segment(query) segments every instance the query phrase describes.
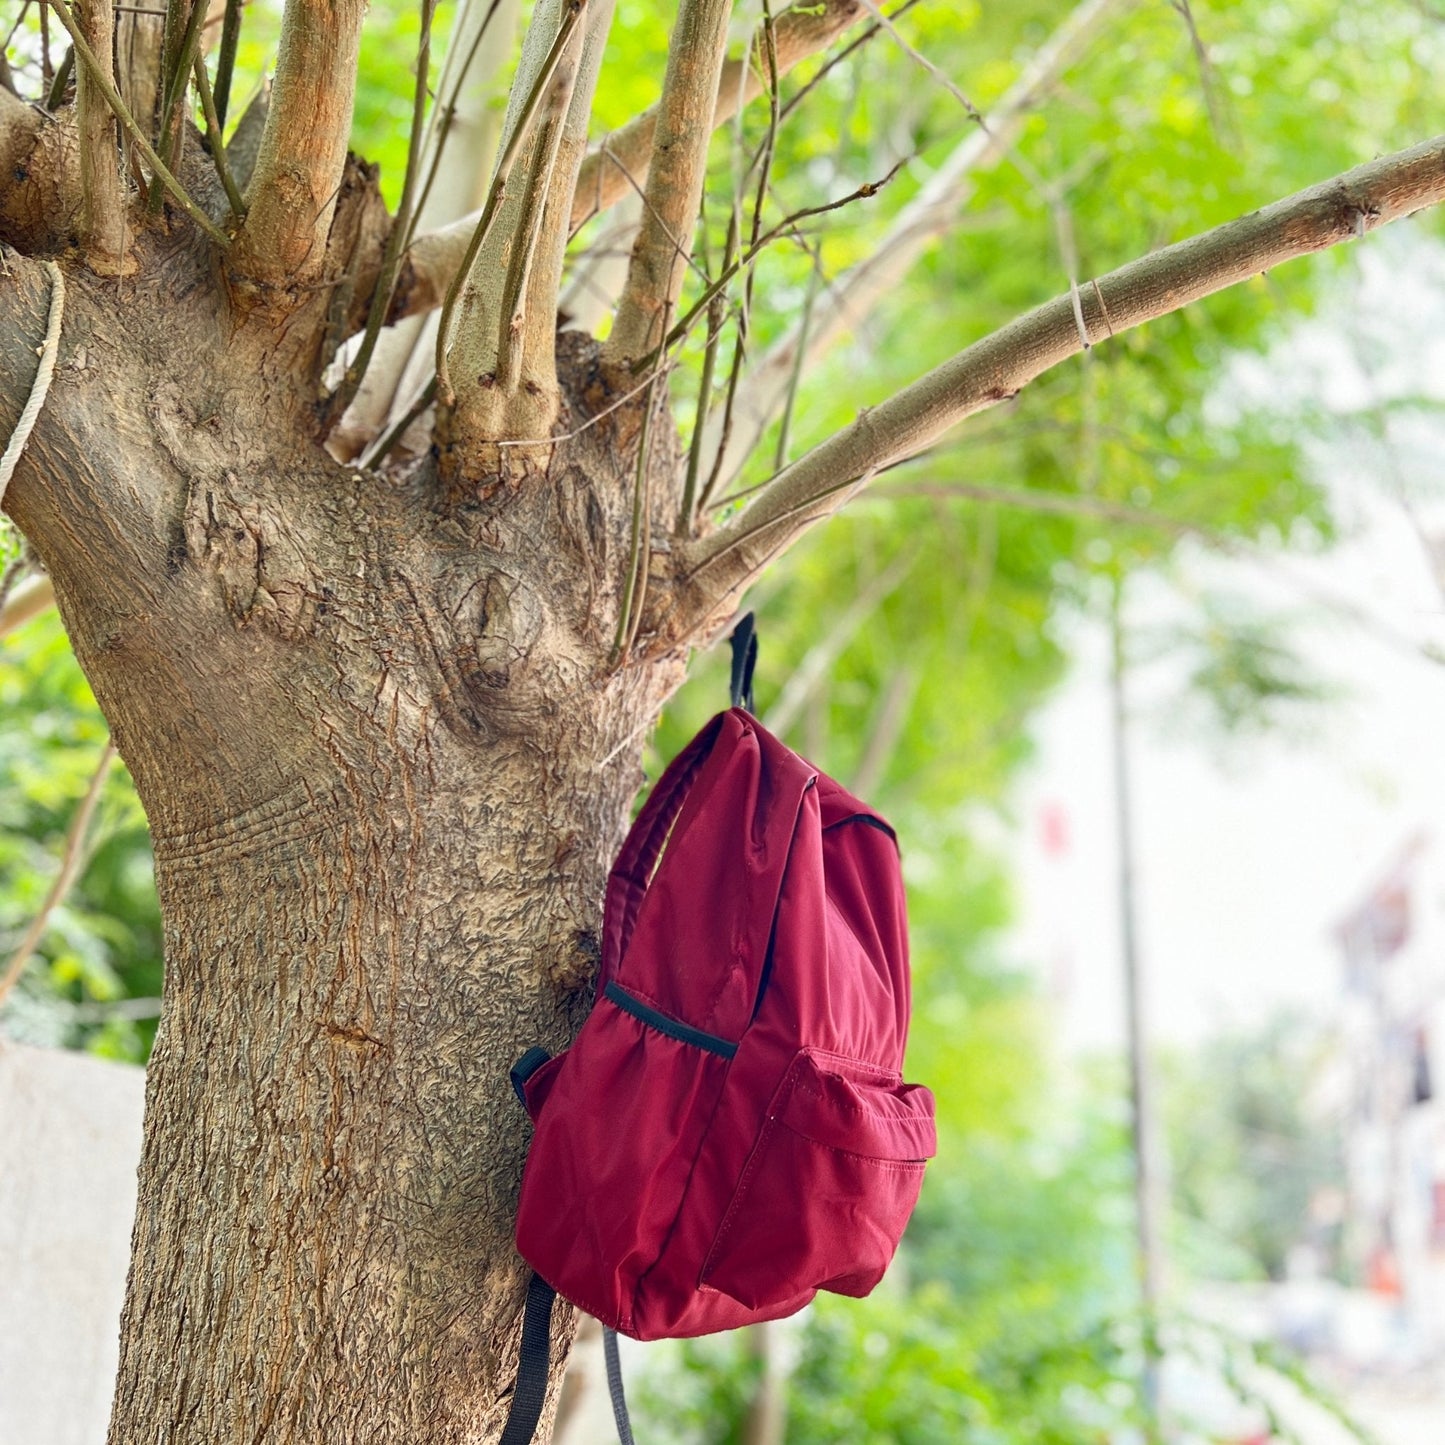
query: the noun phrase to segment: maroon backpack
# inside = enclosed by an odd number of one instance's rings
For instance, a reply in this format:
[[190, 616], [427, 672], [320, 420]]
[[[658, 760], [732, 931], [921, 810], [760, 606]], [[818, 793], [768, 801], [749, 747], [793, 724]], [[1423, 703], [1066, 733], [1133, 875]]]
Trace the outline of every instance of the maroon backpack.
[[[901, 1078], [910, 999], [904, 894], [894, 833], [880, 817], [773, 737], [748, 712], [737, 706], [711, 720], [660, 778], [625, 842], [608, 881], [596, 1004], [572, 1048], [555, 1058], [531, 1049], [513, 1070], [513, 1082], [535, 1125], [520, 1194], [516, 1246], [536, 1271], [524, 1326], [523, 1360], [505, 1445], [530, 1439], [545, 1382], [548, 1318], [554, 1289], [612, 1329], [641, 1340], [699, 1335], [794, 1314], [821, 1289], [863, 1297], [877, 1284], [892, 1259], [936, 1146], [932, 1095]], [[607, 1352], [620, 1433], [629, 1441], [611, 1335]]]

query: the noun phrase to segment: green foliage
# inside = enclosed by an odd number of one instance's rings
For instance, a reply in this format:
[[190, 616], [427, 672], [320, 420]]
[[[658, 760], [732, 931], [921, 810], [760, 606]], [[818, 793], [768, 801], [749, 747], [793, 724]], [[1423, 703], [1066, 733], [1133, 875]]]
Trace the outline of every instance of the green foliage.
[[[1105, 1323], [1070, 1336], [1054, 1320], [1033, 1336], [1019, 1330], [1020, 1320], [983, 1317], [940, 1285], [925, 1285], [904, 1298], [881, 1292], [862, 1302], [820, 1296], [791, 1343], [798, 1355], [789, 1379], [786, 1439], [792, 1445], [921, 1445], [947, 1440], [976, 1445], [1079, 1445], [1108, 1438], [1108, 1431], [1138, 1421], [1133, 1390], [1118, 1386], [1137, 1354], [1137, 1340]], [[686, 1343], [676, 1351], [672, 1365], [652, 1372], [638, 1395], [639, 1429], [684, 1445], [740, 1445], [747, 1408], [757, 1389], [761, 1368], [745, 1332]]]
[[1289, 1249], [1302, 1242], [1329, 1245], [1309, 1216], [1312, 1197], [1323, 1186], [1344, 1179], [1343, 1142], [1336, 1122], [1311, 1102], [1311, 1094], [1330, 1055], [1331, 1041], [1318, 1025], [1303, 1017], [1283, 1013], [1248, 1029], [1219, 1034], [1196, 1051], [1167, 1059], [1163, 1092], [1178, 1249], [1193, 1271], [1215, 1278], [1283, 1278]]
[[[93, 827], [87, 867], [66, 901], [52, 915], [38, 951], [6, 1005], [5, 1030], [13, 1036], [83, 1048], [109, 1057], [144, 1061], [154, 1033], [154, 1022], [107, 1012], [122, 999], [157, 997], [161, 987], [161, 930], [144, 816], [123, 766], [116, 764], [108, 777]], [[0, 655], [0, 942], [0, 959], [6, 959], [39, 909], [59, 866], [71, 818], [100, 760], [108, 730], [53, 612], [8, 638]]]
[[1181, 731], [1203, 731], [1206, 736], [1239, 736], [1287, 727], [1339, 694], [1338, 689], [1313, 674], [1287, 641], [1287, 621], [1259, 618], [1248, 603], [1229, 595], [1213, 594], [1199, 598], [1197, 611], [1184, 623], [1156, 630], [1145, 639], [1144, 652], [1183, 665], [1185, 673], [1183, 704], [1175, 713], [1173, 726]]

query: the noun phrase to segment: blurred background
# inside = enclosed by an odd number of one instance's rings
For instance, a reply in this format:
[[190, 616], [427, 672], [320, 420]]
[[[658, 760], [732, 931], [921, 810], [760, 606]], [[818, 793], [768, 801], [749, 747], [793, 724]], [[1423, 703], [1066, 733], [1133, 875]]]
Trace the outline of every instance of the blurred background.
[[[937, 1094], [942, 1145], [898, 1262], [869, 1301], [823, 1298], [795, 1320], [700, 1342], [625, 1352], [640, 1438], [701, 1445], [863, 1442], [1076, 1445], [1170, 1442], [1437, 1445], [1445, 1433], [1445, 517], [1445, 236], [1430, 215], [1289, 267], [1086, 353], [878, 482], [754, 590], [762, 645], [756, 695], [764, 723], [877, 806], [898, 828], [910, 891], [916, 1011], [907, 1072]], [[730, 482], [738, 493], [957, 347], [1093, 274], [1441, 129], [1445, 15], [1428, 0], [1381, 3], [983, 5], [923, 0], [838, 63], [808, 62], [784, 84], [770, 202], [786, 215], [900, 170], [877, 197], [809, 221], [756, 267], [745, 356], [759, 357], [899, 239], [900, 221], [971, 133], [960, 95], [987, 114], [1084, 8], [1085, 36], [1031, 97], [1007, 154], [969, 168], [885, 292], [858, 301]], [[92, 1442], [115, 1303], [86, 1272], [122, 1269], [141, 1080], [161, 997], [160, 932], [144, 818], [52, 608], [25, 606], [30, 579], [0, 613], [0, 1034], [1, 1249], [74, 1292], [52, 1310], [73, 1398], [45, 1440]], [[415, 6], [375, 0], [353, 145], [399, 187], [409, 115]], [[599, 136], [656, 98], [669, 6], [622, 0], [599, 100]], [[60, 1262], [15, 1223], [31, 1162], [64, 1151], [81, 1204]], [[726, 698], [725, 658], [703, 655], [648, 747], [649, 778]], [[595, 1341], [579, 1347], [556, 1438], [574, 1445], [611, 1438]], [[738, 163], [769, 126], [764, 104], [717, 147], [706, 232], [722, 249]], [[278, 7], [250, 7], [235, 94], [261, 86]], [[21, 84], [44, 81], [39, 23], [15, 1], [9, 65]], [[627, 240], [594, 224], [577, 242], [579, 284]], [[673, 373], [685, 440], [698, 387], [700, 346]], [[39, 1309], [11, 1271], [0, 1319]], [[0, 526], [0, 565], [19, 556], [19, 538]], [[55, 1050], [93, 1056], [65, 1074]]]

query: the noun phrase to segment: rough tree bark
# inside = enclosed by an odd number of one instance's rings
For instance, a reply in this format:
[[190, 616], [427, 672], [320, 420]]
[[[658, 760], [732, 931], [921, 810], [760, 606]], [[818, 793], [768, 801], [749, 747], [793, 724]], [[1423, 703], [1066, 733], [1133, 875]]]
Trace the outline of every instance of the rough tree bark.
[[[871, 473], [1092, 340], [1445, 195], [1445, 146], [1438, 142], [1240, 223], [1242, 231], [1140, 263], [982, 343], [792, 467], [723, 529], [677, 540], [679, 453], [671, 421], [636, 370], [676, 297], [690, 217], [641, 237], [628, 280], [637, 324], [605, 363], [589, 337], [525, 325], [516, 415], [550, 422], [550, 435], [484, 435], [457, 418], [512, 414], [483, 395], [506, 380], [459, 367], [441, 455], [381, 472], [342, 467], [327, 452], [320, 378], [339, 341], [364, 323], [386, 229], [371, 173], [343, 153], [360, 4], [290, 0], [279, 75], [242, 226], [224, 246], [230, 211], [193, 130], [186, 133], [178, 176], [213, 224], [169, 204], [149, 213], [116, 161], [108, 124], [83, 127], [94, 152], [82, 168], [74, 106], [49, 115], [0, 93], [0, 312], [0, 435], [9, 435], [29, 387], [50, 294], [40, 256], [61, 259], [69, 293], [55, 383], [3, 504], [47, 566], [64, 621], [150, 816], [166, 933], [165, 1005], [148, 1079], [146, 1139], [111, 1445], [342, 1441], [450, 1445], [495, 1439], [512, 1390], [525, 1270], [511, 1248], [511, 1221], [527, 1132], [505, 1074], [524, 1047], [563, 1047], [585, 1014], [604, 879], [638, 785], [641, 738], [683, 676], [687, 648], [717, 629], [756, 572]], [[548, 184], [543, 231], [555, 243], [583, 162], [574, 115], [542, 166], [543, 131], [518, 167]], [[674, 126], [664, 175], [692, 194], [707, 154], [706, 126]], [[486, 303], [497, 278], [472, 276], [463, 297], [470, 357], [505, 318]], [[126, 271], [116, 276], [112, 212], [82, 202], [114, 174], [126, 188]], [[713, 38], [695, 84], [716, 95], [719, 6], [696, 0]], [[563, 1311], [554, 1387], [571, 1325]], [[124, 94], [157, 93], [128, 75]]]
[[[60, 374], [6, 504], [49, 568], [65, 622], [148, 809], [166, 929], [166, 1008], [149, 1072], [146, 1147], [113, 1440], [490, 1439], [509, 1391], [520, 1269], [509, 1240], [524, 1134], [505, 1071], [531, 1043], [560, 1048], [581, 1020], [602, 884], [639, 781], [636, 740], [682, 672], [679, 660], [618, 672], [606, 666], [628, 519], [625, 423], [585, 430], [528, 489], [442, 499], [428, 483], [398, 486], [342, 469], [319, 451], [291, 385], [255, 385], [266, 358], [249, 354], [208, 285], [206, 256], [162, 242], [121, 310], [110, 286], [74, 276]], [[48, 302], [43, 271], [13, 257], [6, 281], [5, 425], [13, 421], [33, 355], [25, 340]], [[590, 355], [566, 354], [567, 428], [586, 420]]]

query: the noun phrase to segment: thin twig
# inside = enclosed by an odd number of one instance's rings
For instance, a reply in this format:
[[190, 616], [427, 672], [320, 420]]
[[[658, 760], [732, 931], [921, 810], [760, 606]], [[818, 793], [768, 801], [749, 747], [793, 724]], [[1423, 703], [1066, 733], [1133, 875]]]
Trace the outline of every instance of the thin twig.
[[642, 564], [642, 519], [646, 509], [647, 460], [652, 398], [650, 389], [643, 409], [634, 482], [634, 490], [628, 560], [611, 658], [614, 665], [622, 664], [624, 650], [630, 631], [638, 571]]
[[796, 233], [799, 222], [844, 208], [860, 200], [873, 197], [891, 182], [912, 157], [905, 157], [894, 164], [880, 180], [863, 184], [845, 196], [829, 202], [799, 209], [753, 239], [744, 253], [726, 264], [716, 278], [710, 279], [708, 287], [668, 334], [664, 345], [671, 347], [689, 333], [699, 317], [726, 288], [739, 272], [751, 266], [766, 248], [782, 235]]
[[1064, 72], [1111, 13], [1123, 8], [1127, 0], [1082, 0], [1023, 66], [1017, 78], [989, 112], [987, 128], [972, 128], [932, 173], [915, 196], [892, 218], [885, 235], [869, 254], [832, 281], [811, 322], [805, 348], [795, 326], [771, 346], [740, 387], [722, 477], [730, 486], [770, 425], [800, 354], [805, 372], [850, 329], [857, 330], [881, 299], [891, 294], [925, 246], [958, 222], [973, 174], [1000, 161], [1028, 114], [1032, 113], [1044, 91]]
[[[597, 144], [583, 162], [574, 189], [569, 228], [573, 235], [594, 216], [621, 200], [630, 186], [640, 192], [651, 163], [658, 115], [655, 106]], [[416, 237], [404, 263], [410, 277], [402, 299], [405, 315], [433, 308], [451, 279], [475, 227], [478, 213]], [[786, 71], [823, 48], [862, 13], [861, 0], [821, 0], [821, 4], [798, 3], [779, 17], [775, 33], [781, 70]], [[716, 129], [733, 119], [739, 106], [750, 102], [762, 89], [753, 72], [751, 54], [725, 63], [709, 128]]]
[[926, 56], [903, 37], [894, 24], [892, 18], [884, 14], [874, 0], [862, 0], [863, 4], [884, 28], [909, 60], [929, 75], [958, 101], [972, 121], [986, 132], [987, 126], [984, 116], [961, 89]]
[[809, 274], [809, 282], [799, 322], [799, 344], [783, 404], [774, 459], [774, 471], [780, 470], [787, 464], [795, 406], [803, 374], [803, 358], [806, 352], [808, 333], [822, 275], [822, 258], [814, 253], [814, 265]]
[[230, 240], [194, 201], [151, 146], [126, 105], [84, 38], [65, 0], [45, 0], [45, 7], [53, 8], [69, 34], [81, 60], [134, 145], [150, 166], [156, 177], [186, 213], [221, 249], [229, 249]]
[[239, 222], [245, 218], [245, 205], [228, 165], [222, 135], [222, 123], [215, 104], [204, 57], [198, 54], [193, 61], [195, 80], [202, 107], [208, 147], [229, 203], [233, 216]]
[[[731, 430], [736, 399], [746, 357], [755, 275], [752, 260], [771, 237], [765, 238], [760, 234], [762, 209], [770, 181], [774, 148], [780, 123], [776, 58], [773, 42], [771, 11], [764, 0], [764, 53], [769, 65], [768, 86], [770, 109], [768, 133], [758, 156], [753, 158], [759, 172], [748, 253], [741, 261], [735, 254], [740, 219], [735, 199], [722, 275], [724, 286], [740, 264], [747, 267], [742, 299], [737, 316], [736, 336], [725, 395], [721, 437], [706, 484], [696, 502], [697, 508], [705, 511], [721, 482], [721, 471]], [[694, 438], [700, 455], [703, 439], [701, 432]], [[695, 510], [689, 517], [689, 532], [696, 519]]]
[[[184, 128], [182, 105], [192, 74], [194, 59], [198, 56], [201, 33], [208, 6], [207, 0], [193, 0], [191, 11], [176, 54], [171, 72], [166, 79], [159, 136], [161, 145], [165, 148], [167, 161], [174, 169], [180, 152]], [[148, 204], [153, 214], [159, 214], [160, 192], [156, 190]]]
[[451, 135], [453, 121], [460, 102], [461, 92], [478, 50], [502, 1], [490, 0], [488, 9], [468, 48], [467, 54], [458, 71], [449, 99], [433, 108], [429, 120], [427, 135], [428, 164], [427, 173], [412, 213], [404, 241], [404, 251], [412, 245], [418, 218], [425, 211], [435, 182], [439, 174], [446, 145]]
[[1183, 19], [1190, 38], [1191, 46], [1200, 72], [1200, 82], [1216, 141], [1222, 146], [1227, 144], [1225, 115], [1219, 99], [1213, 63], [1198, 29], [1189, 0], [1171, 0], [1172, 7]]
[[51, 916], [70, 891], [80, 870], [85, 840], [108, 771], [116, 755], [114, 741], [107, 739], [98, 765], [67, 833], [59, 871], [45, 897], [37, 914], [30, 924], [0, 977], [0, 1003], [5, 998], [21, 976], [26, 964], [43, 938]]
[[[745, 311], [740, 307], [738, 315], [735, 340], [725, 392], [720, 437], [707, 480], [697, 498], [697, 510], [706, 509], [722, 483], [722, 469], [732, 428], [734, 410], [746, 349], [747, 319]], [[736, 205], [731, 217], [725, 253], [725, 267], [737, 246], [740, 220]], [[707, 438], [699, 438], [699, 448]]]
[[554, 445], [573, 440], [583, 435], [651, 386], [654, 381], [666, 369], [666, 363], [662, 362], [630, 388], [616, 396], [613, 400], [571, 431], [541, 437], [500, 439], [493, 444], [500, 449], [513, 448], [529, 448], [547, 445]]
[[613, 665], [624, 666], [640, 626], [644, 606], [651, 549], [651, 417], [657, 399], [656, 384], [663, 372], [659, 366], [650, 380], [643, 402], [634, 493], [629, 562], [612, 655]]
[[221, 35], [218, 46], [214, 101], [218, 130], [223, 133], [229, 107], [229, 99], [243, 15], [244, 0], [226, 0]]
[[679, 536], [691, 536], [695, 525], [701, 457], [708, 415], [710, 409], [716, 365], [726, 311], [724, 298], [720, 293], [714, 297], [709, 309], [709, 326], [700, 379], [692, 436], [690, 441], [683, 497], [676, 531]]
[[709, 279], [706, 271], [689, 252], [678, 235], [672, 231], [667, 220], [648, 199], [644, 183], [607, 152], [608, 156], [620, 172], [626, 185], [637, 197], [641, 203], [643, 213], [652, 217], [667, 236], [679, 254], [698, 278], [705, 282]]
[[53, 112], [59, 108], [64, 98], [65, 91], [74, 73], [75, 52], [72, 46], [63, 57], [47, 94], [45, 108]]
[[[659, 108], [652, 107], [603, 140], [586, 159], [579, 176], [570, 223], [573, 235], [596, 214], [618, 202], [622, 193], [611, 170], [646, 176], [653, 150]], [[797, 3], [778, 16], [774, 40], [779, 71], [786, 72], [828, 45], [842, 31], [857, 21], [862, 12], [861, 0], [821, 0], [817, 4]], [[725, 61], [709, 128], [716, 129], [727, 123], [742, 108], [763, 92], [756, 75], [758, 55], [752, 45], [740, 59]], [[919, 0], [908, 0], [905, 9]]]
[[0, 51], [8, 50], [12, 41], [28, 14], [32, 0], [24, 0], [14, 22], [0, 44]]
[[[800, 87], [781, 108], [778, 121], [783, 124], [798, 106], [802, 104], [836, 66], [850, 58], [855, 52], [883, 30], [883, 25], [876, 19], [847, 44], [826, 60], [804, 85]], [[888, 16], [889, 20], [897, 20], [921, 0], [905, 0]]]
[[[23, 581], [35, 565], [27, 547], [22, 544], [21, 549], [0, 571], [0, 623], [3, 623], [11, 595], [17, 584]], [[3, 636], [6, 629], [2, 629], [0, 635]]]

